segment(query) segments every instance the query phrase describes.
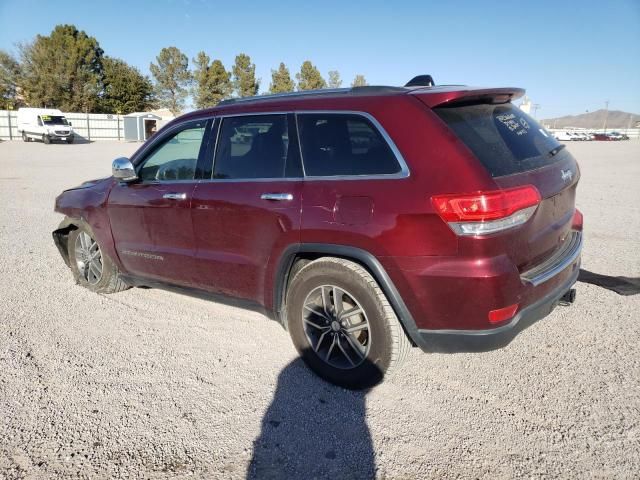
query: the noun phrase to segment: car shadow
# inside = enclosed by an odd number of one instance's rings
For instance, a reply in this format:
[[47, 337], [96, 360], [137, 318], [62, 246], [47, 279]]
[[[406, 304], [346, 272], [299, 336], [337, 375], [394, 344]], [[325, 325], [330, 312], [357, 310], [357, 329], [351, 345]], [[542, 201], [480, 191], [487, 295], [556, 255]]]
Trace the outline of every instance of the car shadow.
[[94, 143], [94, 141], [90, 140], [89, 140], [85, 137], [75, 134], [74, 136], [74, 140], [72, 144], [87, 144]]
[[619, 276], [615, 277], [594, 273], [586, 270], [580, 269], [578, 281], [595, 285], [607, 289], [624, 296], [634, 295], [640, 293], [640, 277], [629, 277]]
[[296, 359], [284, 368], [280, 374], [273, 399], [263, 418], [261, 432], [254, 442], [253, 455], [247, 473], [247, 479], [286, 479], [291, 478], [308, 479], [329, 478], [352, 479], [369, 479], [375, 477], [375, 459], [372, 441], [365, 417], [365, 396], [368, 391], [353, 391], [334, 386], [322, 380], [310, 371], [301, 359]]

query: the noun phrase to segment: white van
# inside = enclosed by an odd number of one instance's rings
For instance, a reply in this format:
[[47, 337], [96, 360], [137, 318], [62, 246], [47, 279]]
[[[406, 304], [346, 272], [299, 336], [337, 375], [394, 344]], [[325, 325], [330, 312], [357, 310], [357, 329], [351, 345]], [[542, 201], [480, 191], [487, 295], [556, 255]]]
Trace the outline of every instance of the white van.
[[562, 130], [558, 131], [555, 131], [553, 134], [555, 138], [559, 141], [572, 141], [577, 139], [569, 132]]
[[23, 141], [27, 142], [36, 139], [48, 144], [52, 141], [64, 141], [68, 143], [73, 143], [74, 139], [74, 133], [71, 125], [60, 110], [56, 109], [30, 108], [20, 108], [17, 115], [18, 121], [18, 132], [21, 133]]

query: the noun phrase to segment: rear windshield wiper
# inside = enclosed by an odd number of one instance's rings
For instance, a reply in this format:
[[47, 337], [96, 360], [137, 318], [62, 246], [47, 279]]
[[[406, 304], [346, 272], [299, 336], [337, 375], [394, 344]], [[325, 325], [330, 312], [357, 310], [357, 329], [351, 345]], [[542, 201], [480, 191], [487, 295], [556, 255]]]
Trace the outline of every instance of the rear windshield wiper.
[[562, 144], [548, 152], [548, 156], [551, 157], [552, 157], [559, 153], [560, 151], [566, 147], [566, 145]]

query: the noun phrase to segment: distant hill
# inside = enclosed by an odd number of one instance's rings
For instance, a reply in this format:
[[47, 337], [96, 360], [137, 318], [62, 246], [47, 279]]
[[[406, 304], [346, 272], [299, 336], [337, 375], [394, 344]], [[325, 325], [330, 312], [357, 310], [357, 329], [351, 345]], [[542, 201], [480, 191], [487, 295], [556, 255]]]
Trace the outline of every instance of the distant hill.
[[[606, 110], [603, 109], [578, 115], [573, 115], [541, 120], [541, 123], [551, 128], [557, 128], [574, 127], [579, 128], [602, 129], [603, 127], [606, 114]], [[640, 120], [640, 115], [632, 114], [627, 112], [610, 110], [607, 117], [607, 129], [615, 129], [634, 128]]]

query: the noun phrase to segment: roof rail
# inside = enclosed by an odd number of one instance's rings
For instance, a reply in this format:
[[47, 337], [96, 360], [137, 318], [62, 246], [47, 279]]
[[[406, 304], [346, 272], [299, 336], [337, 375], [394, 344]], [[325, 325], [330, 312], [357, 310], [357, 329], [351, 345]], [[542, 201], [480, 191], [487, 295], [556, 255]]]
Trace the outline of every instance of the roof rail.
[[223, 106], [241, 103], [250, 102], [250, 103], [264, 101], [302, 97], [308, 96], [343, 95], [353, 94], [352, 95], [377, 93], [394, 92], [402, 92], [407, 90], [403, 87], [381, 86], [360, 86], [360, 87], [326, 89], [305, 90], [301, 91], [252, 96], [248, 97], [232, 98], [221, 101], [218, 105]]
[[351, 89], [345, 88], [338, 88], [334, 89], [327, 89], [309, 90], [294, 92], [290, 92], [243, 97], [226, 99], [218, 103], [219, 106], [264, 100], [270, 100], [283, 98], [287, 98], [310, 95], [320, 95], [327, 94], [346, 93]]

